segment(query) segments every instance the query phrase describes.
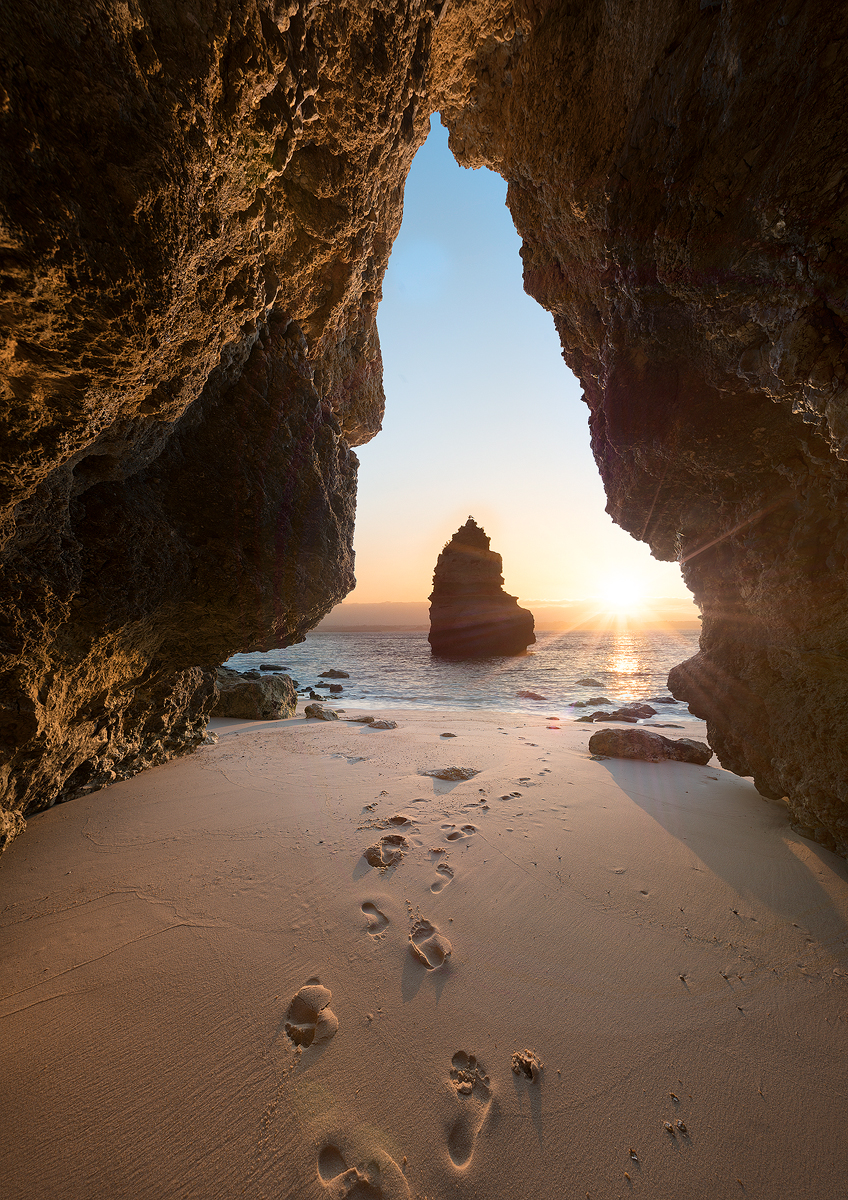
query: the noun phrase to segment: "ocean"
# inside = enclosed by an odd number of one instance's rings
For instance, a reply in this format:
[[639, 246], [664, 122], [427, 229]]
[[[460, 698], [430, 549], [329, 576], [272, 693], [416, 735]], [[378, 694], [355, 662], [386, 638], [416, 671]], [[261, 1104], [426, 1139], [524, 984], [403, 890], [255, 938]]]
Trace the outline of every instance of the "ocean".
[[[686, 705], [652, 699], [667, 696], [668, 669], [697, 652], [698, 632], [645, 632], [597, 633], [585, 631], [537, 633], [537, 642], [525, 655], [459, 662], [432, 658], [426, 632], [310, 633], [305, 642], [285, 649], [234, 655], [225, 665], [243, 671], [271, 662], [282, 667], [302, 686], [317, 686], [321, 672], [334, 668], [346, 671], [351, 678], [331, 681], [343, 684], [343, 694], [331, 697], [333, 706], [364, 709], [417, 707], [455, 709], [478, 708], [517, 713], [556, 714], [559, 710], [600, 695], [617, 705], [650, 698], [659, 715], [688, 716]], [[544, 699], [536, 700], [519, 695], [530, 691]]]

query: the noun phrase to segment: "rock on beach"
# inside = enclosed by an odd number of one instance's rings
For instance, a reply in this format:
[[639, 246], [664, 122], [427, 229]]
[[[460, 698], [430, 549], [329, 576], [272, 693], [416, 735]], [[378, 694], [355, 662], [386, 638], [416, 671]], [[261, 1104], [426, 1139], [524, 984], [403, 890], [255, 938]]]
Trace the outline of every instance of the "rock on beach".
[[595, 755], [655, 762], [669, 760], [706, 765], [714, 753], [708, 744], [692, 739], [672, 739], [640, 726], [634, 729], [606, 729], [593, 734], [589, 741], [589, 752]]
[[293, 716], [296, 710], [297, 697], [293, 682], [288, 675], [276, 673], [264, 676], [254, 673], [249, 676], [229, 668], [219, 667], [216, 673], [216, 684], [219, 694], [213, 713], [216, 717], [231, 717], [266, 720], [281, 719]]
[[321, 704], [312, 703], [306, 706], [304, 710], [306, 718], [313, 718], [325, 721], [339, 720], [338, 714], [332, 710], [323, 708]]

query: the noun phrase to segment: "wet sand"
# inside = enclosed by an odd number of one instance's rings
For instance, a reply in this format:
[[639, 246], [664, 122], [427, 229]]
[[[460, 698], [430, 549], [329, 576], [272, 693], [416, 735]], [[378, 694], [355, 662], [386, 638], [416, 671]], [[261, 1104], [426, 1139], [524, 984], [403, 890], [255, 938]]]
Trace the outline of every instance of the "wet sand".
[[[219, 744], [38, 816], [0, 861], [2, 1066], [1, 1194], [11, 1198], [238, 1197], [332, 1199], [565, 1197], [816, 1198], [843, 1194], [848, 1168], [844, 1127], [848, 992], [848, 869], [846, 863], [792, 832], [783, 809], [719, 767], [592, 760], [586, 748], [593, 726], [492, 712], [396, 710], [394, 731], [352, 723], [213, 721]], [[451, 765], [479, 773], [454, 782], [421, 773]], [[668, 736], [703, 736], [696, 722]]]

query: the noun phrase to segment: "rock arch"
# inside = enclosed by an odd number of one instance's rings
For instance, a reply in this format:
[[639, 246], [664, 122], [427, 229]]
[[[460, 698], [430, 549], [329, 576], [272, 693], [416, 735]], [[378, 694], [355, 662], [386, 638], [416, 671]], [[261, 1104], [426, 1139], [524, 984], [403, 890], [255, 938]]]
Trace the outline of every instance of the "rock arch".
[[356, 447], [379, 429], [383, 400], [375, 313], [387, 257], [400, 221], [403, 183], [432, 111], [441, 111], [459, 161], [500, 171], [523, 246], [525, 288], [553, 314], [567, 361], [584, 385], [595, 451], [614, 518], [662, 558], [678, 558], [705, 616], [700, 654], [672, 674], [672, 688], [708, 721], [711, 742], [726, 767], [753, 776], [764, 795], [785, 797], [804, 831], [844, 853], [848, 847], [846, 540], [846, 155], [844, 143], [848, 12], [823, 0], [587, 1], [504, 0], [190, 1], [68, 5], [48, 0], [35, 11], [8, 5], [0, 18], [0, 272], [3, 290], [3, 658], [0, 681], [5, 837], [20, 829], [24, 814], [198, 744], [212, 688], [206, 665], [234, 651], [296, 641], [351, 588]]

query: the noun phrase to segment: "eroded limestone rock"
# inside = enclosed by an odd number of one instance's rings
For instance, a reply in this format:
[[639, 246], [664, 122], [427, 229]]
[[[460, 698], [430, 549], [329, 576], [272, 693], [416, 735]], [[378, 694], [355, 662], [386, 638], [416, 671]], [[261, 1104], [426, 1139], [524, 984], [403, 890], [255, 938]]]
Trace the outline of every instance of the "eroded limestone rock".
[[[437, 7], [279, 4], [274, 0], [142, 0], [132, 3], [46, 0], [36, 12], [7, 4], [0, 13], [0, 284], [3, 294], [0, 378], [4, 446], [0, 474], [0, 794], [7, 836], [23, 828], [23, 817], [114, 772], [116, 776], [199, 744], [213, 696], [210, 673], [201, 704], [185, 673], [243, 652], [297, 643], [353, 587], [352, 546], [357, 446], [379, 430], [384, 397], [375, 316], [383, 271], [400, 221], [403, 179], [429, 125], [423, 82]], [[145, 696], [154, 687], [164, 714], [151, 719]]]
[[8, 833], [21, 829], [23, 815], [104, 777], [195, 745], [212, 697], [211, 676], [185, 674], [241, 651], [297, 642], [351, 588], [355, 447], [379, 428], [383, 397], [375, 316], [383, 270], [399, 224], [403, 181], [432, 111], [441, 111], [459, 161], [500, 171], [523, 246], [525, 288], [553, 314], [566, 360], [582, 381], [610, 514], [660, 558], [679, 560], [705, 616], [699, 656], [671, 674], [671, 689], [704, 719], [721, 762], [787, 803], [806, 833], [848, 852], [848, 523], [848, 459], [845, 124], [848, 10], [825, 0], [680, 5], [676, 0], [395, 2], [391, 4], [261, 0], [44, 1], [37, 9], [7, 4], [0, 13], [0, 280], [3, 291], [0, 651], [0, 788]]
[[516, 8], [515, 35], [475, 37], [469, 8], [448, 9], [436, 36], [470, 48], [461, 70], [455, 48], [446, 58], [454, 74], [441, 109], [458, 159], [469, 166], [490, 165], [509, 181], [507, 202], [521, 236], [525, 289], [553, 314], [566, 361], [584, 384], [594, 450], [613, 518], [661, 559], [678, 560], [704, 616], [700, 653], [670, 675], [669, 688], [707, 723], [709, 739], [724, 767], [753, 778], [763, 795], [785, 798], [803, 833], [848, 854], [848, 392], [848, 304], [845, 290], [848, 172], [845, 142], [848, 10], [823, 1], [678, 5], [670, 0], [615, 0], [572, 6], [544, 2]]
[[296, 712], [297, 697], [293, 682], [288, 675], [275, 674], [257, 678], [248, 678], [238, 671], [219, 667], [216, 673], [218, 696], [213, 712], [216, 717], [232, 717], [256, 720], [272, 720], [292, 717]]
[[430, 630], [428, 640], [434, 654], [456, 658], [474, 658], [523, 653], [535, 641], [533, 615], [519, 606], [516, 598], [503, 592], [502, 557], [489, 549], [490, 539], [470, 516], [468, 520], [451, 538], [438, 557], [433, 579], [433, 591], [430, 597]]

